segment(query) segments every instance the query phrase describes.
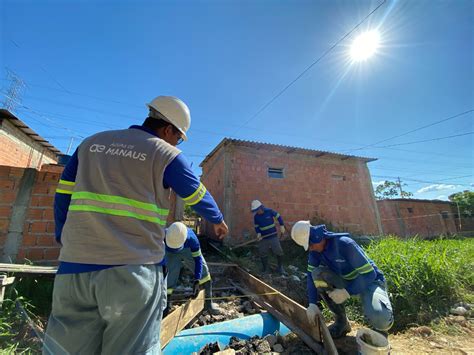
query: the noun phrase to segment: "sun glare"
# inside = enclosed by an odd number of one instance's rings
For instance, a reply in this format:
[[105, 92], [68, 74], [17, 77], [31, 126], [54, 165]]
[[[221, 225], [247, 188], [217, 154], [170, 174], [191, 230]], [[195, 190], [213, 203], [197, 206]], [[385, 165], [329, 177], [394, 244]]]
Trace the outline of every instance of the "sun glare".
[[376, 53], [377, 49], [379, 47], [380, 37], [380, 33], [376, 30], [363, 33], [356, 38], [351, 46], [350, 55], [353, 61], [363, 61], [367, 59]]

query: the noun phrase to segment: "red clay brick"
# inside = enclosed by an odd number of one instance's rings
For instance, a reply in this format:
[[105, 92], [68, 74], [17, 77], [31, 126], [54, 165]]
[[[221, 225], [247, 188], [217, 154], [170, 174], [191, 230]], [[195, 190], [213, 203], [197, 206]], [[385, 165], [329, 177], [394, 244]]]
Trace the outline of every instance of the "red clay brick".
[[32, 261], [38, 261], [43, 260], [44, 253], [44, 249], [42, 248], [29, 248], [25, 250], [26, 252], [26, 258]]
[[49, 248], [45, 249], [44, 255], [44, 259], [47, 260], [57, 260], [59, 256], [60, 250], [60, 248], [58, 247], [52, 247], [54, 248]]
[[22, 245], [25, 246], [35, 246], [36, 244], [36, 236], [34, 236], [30, 234], [24, 234], [22, 240]]
[[36, 245], [41, 246], [52, 246], [55, 244], [55, 240], [53, 236], [41, 235], [36, 238]]
[[47, 222], [41, 221], [35, 221], [31, 223], [29, 230], [32, 233], [42, 233], [47, 232]]
[[28, 215], [28, 219], [33, 220], [39, 220], [43, 218], [44, 209], [34, 208], [30, 209], [29, 208]]

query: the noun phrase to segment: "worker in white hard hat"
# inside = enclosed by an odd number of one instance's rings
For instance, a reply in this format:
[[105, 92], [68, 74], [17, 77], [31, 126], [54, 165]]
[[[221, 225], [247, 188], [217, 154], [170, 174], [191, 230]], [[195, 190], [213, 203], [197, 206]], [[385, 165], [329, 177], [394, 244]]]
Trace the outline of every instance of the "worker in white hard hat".
[[201, 288], [205, 289], [205, 310], [214, 315], [219, 315], [221, 312], [218, 306], [212, 302], [212, 282], [210, 273], [207, 264], [201, 251], [199, 239], [192, 229], [187, 227], [181, 222], [175, 222], [167, 229], [166, 236], [166, 264], [168, 269], [167, 282], [168, 305], [170, 304], [169, 299], [177, 285], [183, 264], [192, 270], [194, 274], [193, 297], [197, 297]]
[[276, 225], [276, 219], [280, 225], [280, 232], [282, 236], [285, 232], [285, 228], [283, 220], [279, 213], [271, 209], [266, 207], [258, 200], [251, 201], [251, 210], [254, 215], [254, 223], [255, 231], [259, 240], [259, 254], [262, 264], [262, 272], [264, 273], [268, 271], [268, 260], [269, 252], [272, 252], [276, 257], [278, 266], [277, 271], [280, 275], [285, 273], [282, 260], [283, 256], [283, 250], [281, 246]]
[[387, 291], [386, 281], [383, 274], [375, 264], [355, 242], [348, 233], [334, 233], [327, 230], [325, 225], [312, 226], [309, 221], [299, 221], [292, 226], [291, 235], [292, 239], [306, 250], [309, 250], [307, 276], [308, 305], [307, 314], [309, 322], [314, 325], [316, 316], [321, 312], [317, 305], [320, 297], [335, 315], [335, 321], [329, 328], [331, 335], [336, 338], [346, 335], [351, 329], [345, 311], [344, 302], [352, 296], [360, 295], [366, 319], [373, 329], [386, 336], [394, 321], [392, 307]]
[[58, 269], [54, 285], [52, 310], [48, 323], [43, 350], [44, 354], [73, 353], [91, 354], [159, 353], [161, 348], [159, 338], [162, 314], [166, 301], [163, 267], [165, 255], [165, 226], [169, 210], [169, 196], [170, 188], [198, 213], [214, 225], [215, 234], [221, 239], [229, 232], [223, 216], [212, 197], [193, 172], [180, 150], [176, 147], [181, 141], [186, 140], [191, 121], [190, 111], [184, 102], [173, 96], [158, 96], [147, 105], [149, 113], [142, 125], [134, 125], [126, 129], [101, 132], [85, 139], [73, 154], [63, 172], [56, 191], [54, 207], [57, 242], [61, 244]]

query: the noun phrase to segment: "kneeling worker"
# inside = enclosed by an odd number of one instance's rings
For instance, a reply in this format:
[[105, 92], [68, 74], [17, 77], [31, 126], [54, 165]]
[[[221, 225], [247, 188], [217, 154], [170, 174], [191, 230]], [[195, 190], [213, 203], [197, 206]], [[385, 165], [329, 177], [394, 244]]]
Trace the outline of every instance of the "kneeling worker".
[[386, 281], [382, 273], [375, 264], [355, 242], [348, 233], [335, 233], [328, 231], [324, 225], [311, 226], [310, 221], [297, 221], [291, 231], [291, 237], [299, 245], [309, 251], [307, 277], [308, 299], [309, 303], [307, 314], [310, 323], [314, 325], [316, 316], [320, 311], [317, 305], [319, 295], [324, 301], [335, 316], [335, 322], [328, 328], [333, 338], [341, 337], [350, 332], [351, 328], [346, 315], [344, 303], [352, 295], [360, 295], [366, 320], [373, 329], [385, 335], [393, 324], [393, 310], [386, 289]]
[[212, 302], [212, 282], [208, 267], [200, 249], [200, 243], [196, 235], [192, 229], [188, 228], [181, 222], [175, 222], [167, 229], [165, 241], [166, 243], [166, 264], [168, 269], [167, 284], [167, 293], [168, 297], [173, 293], [174, 289], [177, 285], [183, 263], [187, 265], [190, 269], [194, 270], [194, 277], [193, 296], [196, 297], [202, 287], [204, 287], [206, 300], [204, 309], [215, 315], [219, 315], [221, 312], [218, 306]]

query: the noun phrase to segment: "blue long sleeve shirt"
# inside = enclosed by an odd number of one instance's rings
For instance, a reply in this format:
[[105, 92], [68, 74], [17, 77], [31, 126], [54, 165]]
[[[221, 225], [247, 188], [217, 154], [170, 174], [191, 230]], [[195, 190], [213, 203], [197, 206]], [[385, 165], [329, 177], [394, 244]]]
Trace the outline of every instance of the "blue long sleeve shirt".
[[[214, 200], [205, 187], [193, 173], [189, 164], [180, 152], [166, 168], [164, 172], [163, 185], [166, 188], [172, 188], [177, 194], [199, 214], [212, 223], [217, 224], [223, 222], [223, 216]], [[61, 244], [61, 233], [66, 220], [72, 192], [58, 188], [56, 191], [54, 204], [55, 226], [55, 237], [57, 242]], [[119, 265], [106, 265], [84, 264], [65, 262], [60, 262], [57, 274], [88, 272], [104, 269]], [[60, 184], [65, 186], [74, 184], [79, 164], [78, 155], [76, 150], [66, 166], [61, 176]], [[142, 126], [133, 125], [129, 129], [138, 129], [143, 130], [155, 136], [157, 135], [152, 131]]]
[[347, 236], [328, 238], [326, 246], [322, 253], [310, 251], [308, 257], [307, 282], [308, 299], [309, 303], [316, 303], [318, 299], [318, 293], [312, 275], [312, 271], [320, 265], [324, 265], [348, 282], [346, 288], [349, 294], [353, 295], [361, 293], [367, 286], [375, 280], [385, 280], [383, 275], [372, 260], [368, 258], [366, 254], [354, 240]]
[[277, 231], [275, 223], [275, 217], [277, 219], [280, 225], [284, 225], [283, 219], [279, 213], [269, 208], [263, 207], [263, 214], [255, 213], [254, 218], [254, 223], [256, 234], [260, 233], [263, 238], [277, 237]]
[[173, 249], [166, 246], [166, 253], [180, 254], [186, 249], [190, 249], [194, 262], [194, 276], [195, 280], [201, 280], [202, 276], [203, 264], [203, 258], [200, 247], [200, 243], [198, 238], [192, 229], [188, 228], [187, 237], [182, 248], [178, 249]]

